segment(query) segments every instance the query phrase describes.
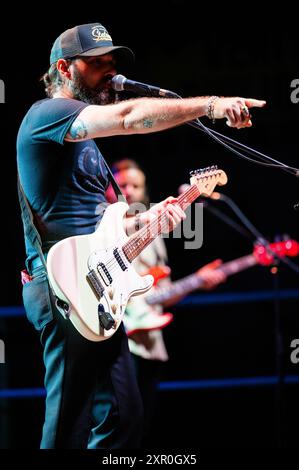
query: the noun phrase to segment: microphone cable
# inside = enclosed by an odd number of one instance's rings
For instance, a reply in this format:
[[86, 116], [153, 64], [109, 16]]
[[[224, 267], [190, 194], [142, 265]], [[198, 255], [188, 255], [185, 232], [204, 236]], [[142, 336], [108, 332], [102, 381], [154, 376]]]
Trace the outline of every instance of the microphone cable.
[[[285, 164], [277, 160], [254, 149], [243, 144], [220, 133], [206, 126], [198, 118], [196, 119], [185, 123], [188, 125], [202, 131], [211, 137], [215, 141], [240, 157], [246, 160], [263, 166], [281, 169], [295, 176], [299, 177], [299, 169]], [[251, 158], [236, 150], [236, 148], [240, 149], [260, 159], [261, 161]], [[182, 99], [184, 98], [174, 92], [170, 92], [173, 93], [173, 98]], [[274, 163], [268, 163], [267, 161], [270, 161]]]
[[[236, 155], [248, 161], [264, 166], [281, 169], [295, 176], [299, 177], [299, 169], [283, 163], [258, 151], [228, 137], [206, 126], [197, 117], [197, 119], [184, 123], [202, 131], [208, 135], [219, 144], [223, 146]], [[127, 90], [142, 95], [154, 97], [183, 99], [183, 97], [172, 91], [162, 89], [158, 87], [135, 81], [129, 80], [123, 75], [117, 75], [111, 78], [112, 86], [116, 91], [122, 91]], [[257, 158], [255, 159], [245, 155], [240, 151], [235, 150], [237, 148]]]

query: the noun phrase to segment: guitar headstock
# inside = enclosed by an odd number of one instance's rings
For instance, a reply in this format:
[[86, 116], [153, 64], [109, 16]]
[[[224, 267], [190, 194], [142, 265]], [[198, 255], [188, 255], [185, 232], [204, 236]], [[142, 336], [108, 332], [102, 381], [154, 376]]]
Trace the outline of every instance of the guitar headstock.
[[276, 243], [272, 243], [268, 245], [268, 246], [271, 251], [268, 251], [266, 246], [257, 244], [254, 249], [253, 253], [259, 264], [264, 265], [269, 265], [273, 264], [274, 258], [273, 254], [271, 252], [273, 252], [279, 257], [286, 257], [284, 256], [292, 257], [296, 257], [299, 253], [299, 244], [297, 241], [289, 239], [291, 240], [281, 241]]
[[209, 197], [213, 192], [216, 186], [219, 185], [221, 186], [226, 184], [228, 179], [226, 174], [223, 170], [219, 170], [217, 166], [207, 167], [202, 169], [194, 170], [190, 172], [190, 185], [196, 185], [199, 191], [201, 196]]

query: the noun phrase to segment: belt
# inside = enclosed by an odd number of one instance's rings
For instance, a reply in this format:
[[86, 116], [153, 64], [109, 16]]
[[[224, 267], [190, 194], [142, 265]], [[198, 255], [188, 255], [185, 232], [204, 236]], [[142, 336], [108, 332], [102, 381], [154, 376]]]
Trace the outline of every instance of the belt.
[[[38, 257], [30, 261], [30, 265], [31, 269], [29, 270], [33, 271], [40, 267], [44, 267], [44, 266], [40, 258], [41, 257]], [[46, 255], [44, 255], [45, 257], [46, 259]]]

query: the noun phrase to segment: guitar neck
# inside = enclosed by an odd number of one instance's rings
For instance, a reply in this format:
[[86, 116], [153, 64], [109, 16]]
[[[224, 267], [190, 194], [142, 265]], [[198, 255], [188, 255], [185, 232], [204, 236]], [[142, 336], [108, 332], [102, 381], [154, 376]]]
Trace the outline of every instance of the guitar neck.
[[[168, 286], [160, 287], [156, 288], [153, 293], [146, 296], [146, 302], [151, 305], [163, 303], [179, 296], [184, 296], [195, 290], [202, 288], [205, 282], [204, 277], [195, 273], [190, 275], [172, 283]], [[253, 254], [251, 254], [226, 263], [219, 267], [216, 271], [224, 273], [227, 276], [229, 276], [253, 266], [257, 264], [257, 260]]]
[[[167, 229], [169, 222], [164, 210], [164, 212], [158, 216], [152, 221], [148, 223], [141, 229], [137, 232], [123, 245], [122, 249], [127, 259], [131, 262], [141, 253], [143, 249], [147, 246], [157, 237]], [[178, 198], [178, 203], [181, 208], [185, 211], [188, 206], [200, 196], [200, 192], [197, 186], [193, 184], [181, 195]]]

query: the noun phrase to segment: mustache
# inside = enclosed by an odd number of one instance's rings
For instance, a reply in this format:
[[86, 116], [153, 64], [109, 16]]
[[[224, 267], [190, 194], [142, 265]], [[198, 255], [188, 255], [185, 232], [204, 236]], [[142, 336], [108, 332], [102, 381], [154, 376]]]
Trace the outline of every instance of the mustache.
[[118, 101], [118, 97], [111, 85], [111, 80], [114, 75], [109, 73], [102, 77], [99, 83], [92, 87], [88, 86], [85, 80], [81, 75], [79, 71], [75, 70], [71, 87], [75, 99], [78, 99], [85, 102], [89, 104], [94, 104], [101, 105], [110, 104], [114, 103]]
[[113, 74], [108, 74], [104, 77], [103, 81], [107, 83], [108, 81], [110, 84], [114, 76]]
[[111, 74], [108, 74], [101, 78], [101, 79], [97, 86], [98, 87], [100, 87], [104, 85], [108, 85], [107, 84], [111, 86], [113, 77], [115, 75]]

